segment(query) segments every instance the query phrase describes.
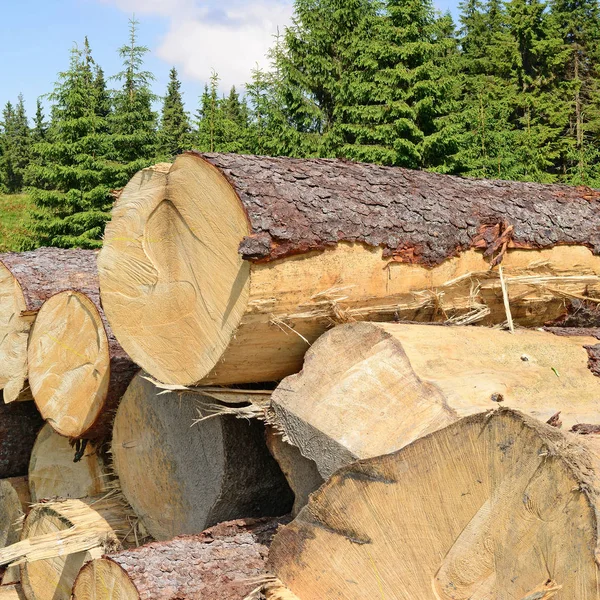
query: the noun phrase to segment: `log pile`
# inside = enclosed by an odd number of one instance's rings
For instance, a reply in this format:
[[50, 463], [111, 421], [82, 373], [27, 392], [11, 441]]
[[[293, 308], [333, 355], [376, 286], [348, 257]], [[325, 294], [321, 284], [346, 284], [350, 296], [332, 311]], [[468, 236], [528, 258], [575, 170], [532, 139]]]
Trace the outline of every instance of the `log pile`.
[[36, 600], [218, 600], [348, 600], [370, 598], [413, 600], [600, 600], [597, 526], [600, 486], [600, 192], [586, 188], [476, 180], [333, 160], [304, 160], [186, 152], [173, 162], [141, 170], [117, 195], [101, 251], [44, 249], [0, 256], [0, 536], [1, 598]]

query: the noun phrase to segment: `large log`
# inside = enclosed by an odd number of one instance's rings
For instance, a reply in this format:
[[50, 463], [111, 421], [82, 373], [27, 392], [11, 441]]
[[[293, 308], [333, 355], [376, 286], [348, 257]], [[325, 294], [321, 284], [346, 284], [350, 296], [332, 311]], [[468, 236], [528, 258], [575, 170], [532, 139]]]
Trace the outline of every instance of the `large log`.
[[188, 392], [166, 394], [141, 375], [137, 375], [129, 387], [117, 411], [113, 431], [112, 456], [122, 491], [149, 533], [157, 540], [167, 540], [177, 535], [198, 533], [219, 522], [237, 518], [275, 516], [288, 513], [291, 507], [293, 496], [278, 466], [265, 447], [263, 423], [238, 420], [232, 416], [218, 416], [193, 424], [215, 400]]
[[58, 433], [71, 438], [101, 440], [109, 436], [115, 409], [138, 368], [125, 353], [115, 338], [105, 318], [101, 307], [97, 279], [89, 280], [87, 294], [72, 290], [59, 293], [46, 300], [39, 311], [29, 337], [28, 353], [29, 373], [29, 383], [36, 403], [42, 415]]
[[22, 523], [22, 519], [27, 513], [29, 509], [29, 504], [31, 500], [29, 492], [28, 482], [26, 477], [18, 477], [0, 480], [0, 549], [17, 542], [20, 537]]
[[5, 403], [17, 400], [31, 400], [31, 395], [27, 383], [27, 347], [30, 328], [37, 312], [45, 301], [53, 295], [68, 288], [85, 292], [97, 287], [96, 252], [89, 250], [69, 250], [53, 248], [42, 248], [32, 252], [0, 254], [0, 387], [3, 391]]
[[363, 600], [367, 598], [386, 598], [398, 600], [530, 600], [555, 597], [559, 600], [599, 600], [598, 576], [600, 472], [599, 440], [563, 432], [508, 408], [493, 413], [470, 416], [419, 440], [395, 453], [358, 462], [338, 471], [311, 499], [295, 520], [274, 537], [269, 559], [271, 569], [300, 600]]
[[76, 450], [68, 439], [56, 433], [49, 424], [46, 424], [39, 433], [32, 451], [29, 466], [29, 484], [32, 502], [36, 503], [45, 499], [60, 498], [64, 499], [96, 496], [106, 489], [108, 481], [108, 471], [105, 465], [105, 461], [98, 447], [88, 444], [79, 460], [75, 461]]
[[139, 548], [122, 552], [91, 561], [82, 568], [73, 587], [73, 600], [111, 600], [115, 598], [122, 600], [242, 600], [258, 586], [258, 580], [266, 576], [265, 566], [269, 546], [273, 537], [282, 521], [278, 519], [243, 520], [220, 524], [196, 536], [179, 537], [167, 542], [155, 542]]
[[77, 574], [84, 563], [106, 553], [119, 550], [135, 524], [133, 514], [122, 501], [114, 497], [96, 497], [96, 498], [64, 500], [35, 505], [25, 520], [21, 536], [21, 541], [0, 550], [0, 564], [18, 564], [21, 570], [21, 584], [28, 600], [68, 600]]
[[228, 384], [277, 380], [298, 370], [307, 347], [335, 321], [408, 319], [421, 321], [461, 319], [489, 324], [507, 320], [499, 272], [489, 265], [501, 260], [514, 322], [535, 327], [562, 315], [566, 296], [600, 295], [598, 192], [582, 188], [509, 182], [470, 180], [449, 176], [333, 160], [315, 160], [187, 153], [178, 157], [168, 173], [140, 171], [123, 191], [114, 208], [98, 260], [103, 305], [117, 338], [131, 357], [156, 379], [169, 384]]
[[591, 359], [600, 348], [598, 340], [588, 330], [584, 336], [558, 336], [548, 332], [517, 329], [515, 333], [487, 328], [396, 324], [354, 323], [335, 328], [324, 335], [308, 352], [302, 372], [284, 379], [272, 395], [271, 407], [277, 424], [305, 457], [314, 460], [321, 475], [326, 479], [339, 468], [359, 458], [368, 458], [392, 452], [463, 417], [500, 406], [513, 407], [545, 422], [558, 413], [566, 430], [580, 423], [597, 423], [600, 392], [600, 372]]
[[0, 397], [0, 478], [17, 477], [27, 475], [29, 461], [32, 449], [38, 432], [43, 424], [43, 420], [33, 402], [24, 402], [5, 404]]

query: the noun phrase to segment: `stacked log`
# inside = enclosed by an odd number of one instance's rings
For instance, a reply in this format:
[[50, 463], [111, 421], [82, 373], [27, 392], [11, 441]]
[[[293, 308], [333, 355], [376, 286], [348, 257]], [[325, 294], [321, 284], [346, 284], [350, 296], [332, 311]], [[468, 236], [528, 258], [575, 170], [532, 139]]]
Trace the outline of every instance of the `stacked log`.
[[21, 525], [22, 518], [27, 514], [31, 500], [29, 490], [28, 482], [26, 477], [19, 477], [0, 480], [0, 549], [19, 541]]

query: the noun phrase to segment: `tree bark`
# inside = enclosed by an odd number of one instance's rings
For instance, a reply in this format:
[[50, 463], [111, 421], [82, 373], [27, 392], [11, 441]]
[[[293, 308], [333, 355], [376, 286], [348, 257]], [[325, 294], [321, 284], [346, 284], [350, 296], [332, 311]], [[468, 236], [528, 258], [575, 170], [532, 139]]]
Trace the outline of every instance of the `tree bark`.
[[354, 463], [338, 471], [312, 498], [297, 518], [274, 537], [269, 558], [270, 570], [301, 600], [359, 600], [382, 597], [406, 600], [464, 600], [476, 598], [512, 598], [527, 599], [556, 597], [595, 600], [599, 599], [597, 565], [600, 461], [598, 440], [563, 432], [508, 408], [466, 417], [394, 453]]
[[95, 287], [91, 285], [85, 294], [72, 290], [64, 291], [49, 298], [40, 309], [30, 334], [28, 348], [29, 382], [36, 403], [42, 415], [58, 433], [67, 437], [79, 439], [100, 440], [109, 437], [115, 409], [138, 368], [125, 353], [114, 336], [102, 310], [96, 278]]
[[557, 335], [548, 332], [517, 329], [514, 334], [496, 329], [396, 324], [356, 323], [337, 327], [323, 336], [307, 353], [303, 371], [284, 379], [272, 395], [271, 412], [278, 427], [305, 458], [314, 460], [321, 476], [326, 480], [338, 469], [354, 461], [393, 452], [468, 415], [486, 412], [500, 406], [514, 408], [545, 422], [558, 413], [565, 429], [581, 423], [596, 423], [600, 381], [590, 354], [598, 343], [593, 330], [583, 336]]
[[169, 171], [142, 171], [131, 180], [116, 203], [99, 258], [102, 302], [117, 337], [130, 356], [156, 379], [169, 384], [232, 384], [278, 380], [299, 370], [305, 350], [332, 324], [356, 320], [460, 321], [494, 325], [507, 319], [498, 272], [489, 266], [502, 262], [506, 280], [514, 323], [538, 327], [564, 314], [565, 297], [600, 296], [600, 240], [597, 190], [512, 182], [468, 180], [450, 176], [332, 160], [315, 160], [187, 153], [179, 157]]
[[86, 564], [79, 573], [73, 589], [73, 600], [109, 600], [116, 597], [127, 600], [242, 600], [259, 585], [259, 580], [266, 575], [264, 568], [271, 540], [282, 520], [278, 519], [249, 519], [220, 524], [196, 536], [179, 537], [167, 542], [155, 542], [139, 548], [103, 557]]
[[36, 503], [45, 500], [55, 498], [82, 498], [100, 495], [105, 490], [108, 482], [108, 472], [99, 448], [91, 444], [87, 445], [81, 458], [75, 463], [76, 448], [64, 437], [56, 433], [48, 423], [41, 430], [32, 449], [29, 465], [29, 484], [32, 502]]
[[19, 477], [27, 474], [30, 455], [38, 432], [43, 424], [43, 420], [33, 402], [27, 402], [12, 404], [4, 404], [0, 399], [0, 478]]
[[96, 262], [96, 252], [89, 250], [69, 250], [53, 248], [42, 248], [31, 252], [0, 254], [0, 389], [4, 390], [4, 402], [32, 399], [27, 383], [27, 346], [30, 328], [38, 311], [46, 300], [56, 293], [68, 289], [80, 290], [84, 293], [97, 291], [98, 285]]
[[208, 409], [215, 401], [190, 392], [166, 393], [138, 374], [128, 389], [118, 409], [113, 428], [112, 456], [122, 491], [149, 533], [157, 540], [167, 540], [177, 535], [198, 533], [219, 522], [246, 516], [253, 517], [275, 516], [288, 513], [293, 501], [293, 496], [277, 464], [268, 452], [264, 440], [264, 427], [262, 423], [238, 420], [231, 416], [216, 416], [194, 424], [197, 419], [210, 414]]

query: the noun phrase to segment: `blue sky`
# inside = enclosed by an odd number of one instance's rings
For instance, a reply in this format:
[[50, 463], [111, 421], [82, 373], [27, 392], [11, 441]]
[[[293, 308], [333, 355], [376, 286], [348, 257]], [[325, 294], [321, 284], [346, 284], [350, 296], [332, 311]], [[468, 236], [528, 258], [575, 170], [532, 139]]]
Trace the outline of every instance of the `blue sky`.
[[[15, 100], [20, 91], [24, 94], [29, 115], [33, 115], [36, 97], [51, 91], [58, 72], [68, 67], [69, 51], [74, 42], [80, 44], [87, 34], [95, 58], [109, 76], [121, 70], [117, 48], [126, 42], [128, 34], [128, 18], [134, 11], [140, 23], [140, 41], [151, 49], [146, 65], [157, 77], [154, 87], [157, 94], [164, 94], [170, 66], [178, 67], [188, 110], [195, 111], [200, 93], [212, 70], [216, 70], [222, 78], [222, 89], [227, 90], [232, 84], [241, 85], [249, 79], [251, 70], [256, 63], [266, 65], [265, 54], [278, 28], [284, 29], [292, 13], [292, 0], [123, 0], [0, 0], [0, 106]], [[434, 3], [441, 10], [451, 9], [454, 13], [457, 0], [438, 0]]]

